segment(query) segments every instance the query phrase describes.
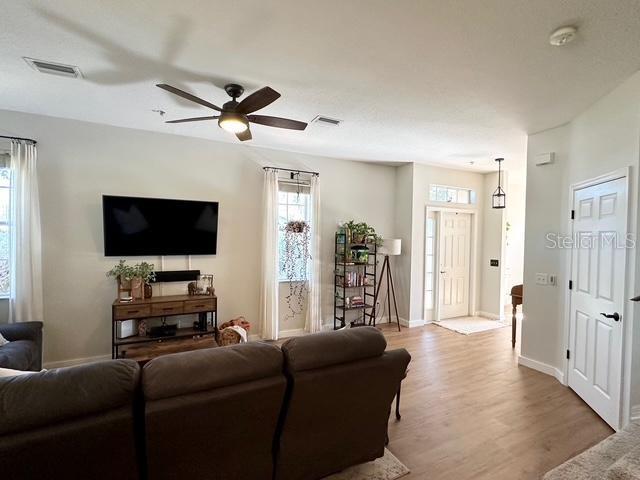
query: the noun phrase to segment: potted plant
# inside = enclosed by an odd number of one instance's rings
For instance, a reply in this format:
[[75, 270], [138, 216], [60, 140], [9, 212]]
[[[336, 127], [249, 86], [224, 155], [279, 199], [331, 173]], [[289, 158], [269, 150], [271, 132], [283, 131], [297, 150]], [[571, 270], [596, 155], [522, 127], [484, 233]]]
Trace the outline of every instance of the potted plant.
[[142, 280], [143, 286], [144, 298], [152, 298], [152, 288], [150, 284], [151, 281], [155, 280], [155, 265], [147, 262], [142, 262], [135, 265], [134, 268], [136, 276]]
[[344, 225], [347, 232], [347, 239], [348, 243], [361, 244], [365, 244], [368, 240], [380, 245], [382, 241], [382, 237], [376, 234], [375, 228], [369, 225], [365, 222], [357, 222], [350, 220]]
[[128, 291], [130, 296], [136, 299], [151, 297], [150, 289], [145, 289], [144, 285], [155, 279], [154, 265], [146, 262], [142, 262], [133, 266], [127, 265], [125, 260], [120, 260], [118, 264], [108, 271], [106, 275], [115, 277], [118, 283], [118, 298], [121, 298], [122, 291]]

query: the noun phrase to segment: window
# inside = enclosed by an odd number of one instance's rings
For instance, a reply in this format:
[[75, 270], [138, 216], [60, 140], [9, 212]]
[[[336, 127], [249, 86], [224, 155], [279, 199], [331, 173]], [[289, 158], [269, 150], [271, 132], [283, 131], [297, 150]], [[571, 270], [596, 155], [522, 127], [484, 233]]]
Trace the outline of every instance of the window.
[[11, 180], [10, 169], [5, 166], [8, 165], [8, 155], [0, 154], [0, 297], [5, 297], [9, 296], [10, 290], [10, 273], [9, 269], [10, 265], [9, 250], [10, 239], [9, 234], [10, 195]]
[[465, 204], [476, 204], [476, 195], [474, 190], [448, 186], [436, 185], [430, 185], [429, 198], [431, 202]]
[[[279, 191], [279, 213], [278, 217], [279, 229], [279, 281], [302, 281], [307, 280], [306, 275], [307, 270], [305, 262], [307, 261], [302, 254], [299, 258], [293, 258], [291, 270], [293, 270], [293, 275], [287, 274], [286, 253], [287, 248], [286, 241], [285, 227], [289, 221], [297, 221], [301, 220], [309, 222], [310, 212], [310, 195], [307, 188], [298, 193], [295, 188], [286, 188], [287, 184], [282, 187], [287, 189]], [[293, 249], [294, 255], [297, 250]]]
[[425, 307], [428, 311], [434, 308], [434, 280], [435, 256], [434, 258], [435, 250], [435, 218], [427, 218], [426, 238], [425, 265], [426, 280], [425, 283]]

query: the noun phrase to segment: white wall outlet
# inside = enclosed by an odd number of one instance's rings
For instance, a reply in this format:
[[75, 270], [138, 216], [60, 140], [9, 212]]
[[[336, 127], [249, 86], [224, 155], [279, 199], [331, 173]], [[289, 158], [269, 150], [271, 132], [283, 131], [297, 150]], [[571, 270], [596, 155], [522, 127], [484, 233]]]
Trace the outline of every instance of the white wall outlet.
[[536, 284], [539, 285], [547, 285], [548, 283], [548, 274], [544, 273], [536, 273]]
[[557, 276], [553, 274], [549, 274], [548, 279], [548, 281], [549, 285], [554, 286], [556, 286], [557, 282]]

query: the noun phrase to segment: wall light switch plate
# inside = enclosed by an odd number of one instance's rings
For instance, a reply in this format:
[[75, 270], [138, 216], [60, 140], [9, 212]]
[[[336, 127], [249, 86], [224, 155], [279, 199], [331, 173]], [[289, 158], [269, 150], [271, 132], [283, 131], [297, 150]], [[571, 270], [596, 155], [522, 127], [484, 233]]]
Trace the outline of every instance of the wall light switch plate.
[[552, 286], [556, 286], [557, 282], [557, 276], [553, 274], [549, 274], [548, 279], [548, 284]]
[[536, 273], [536, 284], [539, 285], [547, 285], [548, 283], [548, 274], [544, 273]]

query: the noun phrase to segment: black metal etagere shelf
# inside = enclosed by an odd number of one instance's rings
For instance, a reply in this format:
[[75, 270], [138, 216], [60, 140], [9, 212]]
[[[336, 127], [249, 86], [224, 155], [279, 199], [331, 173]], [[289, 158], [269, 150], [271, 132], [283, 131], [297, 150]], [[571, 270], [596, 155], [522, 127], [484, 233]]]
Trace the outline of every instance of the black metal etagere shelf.
[[[377, 244], [374, 237], [366, 238], [361, 242], [351, 242], [348, 233], [344, 231], [338, 231], [335, 235], [334, 301], [334, 330], [348, 326], [355, 327], [367, 325], [375, 325], [376, 307], [374, 303], [377, 270]], [[363, 258], [367, 261], [357, 261]]]

